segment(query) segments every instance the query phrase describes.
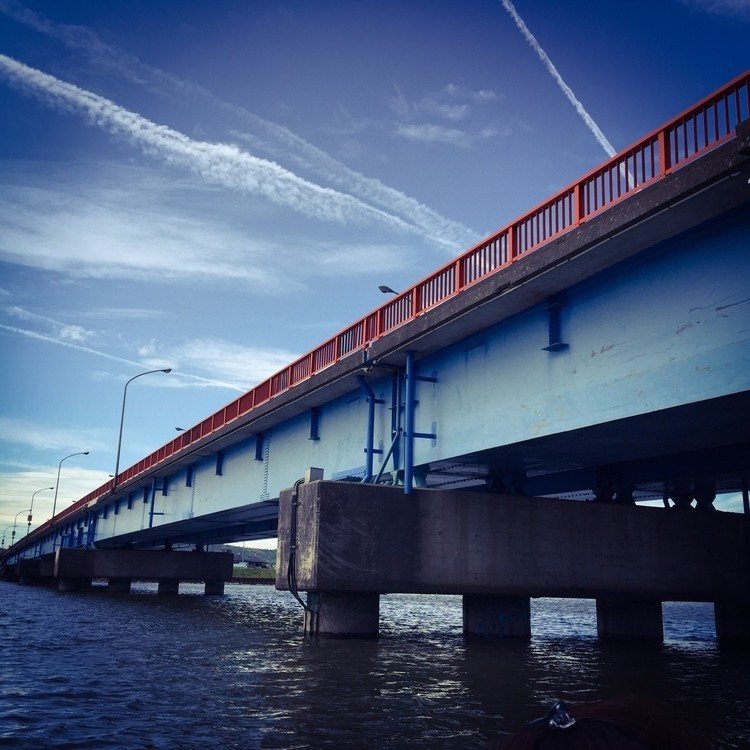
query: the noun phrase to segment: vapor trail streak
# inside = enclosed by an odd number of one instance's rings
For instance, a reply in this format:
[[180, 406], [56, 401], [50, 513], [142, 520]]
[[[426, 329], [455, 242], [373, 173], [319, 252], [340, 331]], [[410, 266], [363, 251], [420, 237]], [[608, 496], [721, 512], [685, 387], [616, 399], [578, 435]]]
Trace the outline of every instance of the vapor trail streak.
[[609, 157], [615, 156], [616, 151], [570, 88], [565, 82], [556, 68], [539, 43], [518, 14], [514, 6], [510, 0], [501, 0], [502, 5], [511, 16], [516, 25], [532, 48], [538, 55], [541, 60], [565, 95], [574, 107], [601, 146]]
[[[54, 344], [93, 355], [123, 364], [141, 368], [145, 366], [143, 362], [131, 360], [67, 341], [26, 329], [0, 324], [0, 329], [36, 340]], [[175, 375], [183, 379], [193, 380], [205, 385], [226, 388], [243, 393], [246, 389], [224, 382], [182, 372], [176, 372]]]
[[[124, 108], [105, 98], [49, 75], [4, 55], [0, 54], [0, 70], [8, 80], [33, 94], [49, 105], [81, 115], [96, 127], [140, 147], [144, 153], [158, 158], [167, 164], [188, 168], [207, 182], [247, 194], [260, 195], [273, 202], [314, 218], [341, 223], [353, 222], [358, 224], [379, 223], [399, 231], [424, 235], [422, 231], [400, 218], [368, 205], [353, 197], [309, 182], [272, 162], [255, 157], [232, 145], [194, 140], [175, 130], [152, 122], [140, 115]], [[444, 243], [443, 239], [432, 236], [429, 240]]]
[[368, 177], [348, 167], [321, 149], [306, 141], [282, 125], [268, 121], [241, 107], [222, 101], [206, 88], [144, 63], [136, 56], [103, 41], [89, 28], [54, 22], [12, 0], [0, 0], [0, 11], [25, 26], [62, 42], [68, 49], [84, 50], [98, 66], [159, 95], [183, 100], [188, 97], [201, 102], [213, 111], [222, 110], [250, 131], [237, 135], [275, 159], [287, 160], [299, 169], [307, 170], [343, 191], [398, 215], [432, 239], [441, 238], [441, 244], [454, 250], [475, 243], [478, 233], [459, 223], [445, 217], [416, 200], [374, 178]]

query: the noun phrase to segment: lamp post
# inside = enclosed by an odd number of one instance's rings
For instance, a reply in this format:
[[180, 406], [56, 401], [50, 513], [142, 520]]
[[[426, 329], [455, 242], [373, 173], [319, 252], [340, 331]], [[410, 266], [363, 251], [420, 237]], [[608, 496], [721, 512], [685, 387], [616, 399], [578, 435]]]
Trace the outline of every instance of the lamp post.
[[2, 539], [0, 542], [0, 547], [3, 548], [5, 547], [5, 535], [7, 532], [7, 530], [12, 528], [12, 525], [8, 525], [3, 531], [2, 535]]
[[74, 456], [81, 455], [89, 455], [89, 450], [84, 452], [77, 452], [64, 457], [65, 458], [61, 459], [58, 466], [57, 479], [55, 487], [55, 492], [53, 504], [52, 515], [52, 519], [54, 519], [58, 494], [59, 485], [61, 468], [63, 462], [68, 459]]
[[400, 294], [388, 286], [386, 285], [379, 285], [378, 288], [381, 293], [386, 294], [392, 294], [397, 295]]
[[123, 430], [126, 398], [128, 385], [134, 380], [145, 375], [161, 372], [167, 374], [171, 372], [171, 368], [165, 368], [142, 372], [132, 377], [126, 382], [123, 390], [123, 394], [120, 425], [119, 428], [118, 443], [116, 457], [116, 462], [113, 485], [112, 491], [114, 492], [117, 486], [118, 478], [121, 449]]
[[29, 534], [32, 517], [33, 508], [34, 500], [35, 495], [42, 491], [51, 490], [55, 487], [45, 487], [33, 493], [31, 497], [31, 501], [27, 523], [27, 535]]
[[16, 527], [18, 515], [22, 513], [28, 513], [31, 511], [27, 509], [27, 510], [20, 511], [15, 515], [14, 519], [14, 523], [12, 528], [11, 543], [11, 547], [13, 546], [16, 532]]

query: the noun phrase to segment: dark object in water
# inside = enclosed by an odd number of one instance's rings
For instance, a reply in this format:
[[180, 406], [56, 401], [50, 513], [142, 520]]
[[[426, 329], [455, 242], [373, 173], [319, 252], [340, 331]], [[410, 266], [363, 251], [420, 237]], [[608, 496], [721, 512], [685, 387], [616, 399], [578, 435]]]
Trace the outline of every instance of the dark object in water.
[[501, 750], [679, 750], [699, 747], [673, 735], [666, 723], [641, 704], [628, 700], [614, 700], [594, 703], [569, 705], [563, 701], [555, 702], [546, 716], [539, 718], [500, 744]]

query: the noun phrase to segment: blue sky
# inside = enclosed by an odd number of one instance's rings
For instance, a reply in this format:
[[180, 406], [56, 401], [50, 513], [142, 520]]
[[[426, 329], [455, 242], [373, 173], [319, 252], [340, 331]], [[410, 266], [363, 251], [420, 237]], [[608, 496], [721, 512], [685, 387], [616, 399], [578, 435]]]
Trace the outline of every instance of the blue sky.
[[[748, 68], [749, 0], [625, 0], [621, 2], [515, 0], [338, 2], [223, 0], [0, 1], [0, 341], [2, 404], [0, 412], [0, 532], [28, 505], [32, 492], [54, 484], [59, 459], [78, 450], [91, 452], [63, 463], [58, 509], [100, 485], [113, 470], [123, 383], [143, 369], [174, 367], [173, 374], [142, 377], [129, 388], [121, 467], [126, 467], [218, 408], [382, 302], [377, 285], [407, 286], [605, 159], [604, 139], [618, 151]], [[577, 110], [519, 25], [521, 18], [580, 104]], [[49, 517], [52, 491], [36, 497], [34, 523]]]

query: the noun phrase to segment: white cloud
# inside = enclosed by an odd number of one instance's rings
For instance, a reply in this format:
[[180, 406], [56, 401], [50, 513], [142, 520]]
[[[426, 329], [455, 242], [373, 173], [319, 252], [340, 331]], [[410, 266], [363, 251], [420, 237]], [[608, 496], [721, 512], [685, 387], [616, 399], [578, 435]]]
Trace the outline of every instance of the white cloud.
[[60, 322], [54, 319], [31, 312], [19, 306], [5, 307], [5, 312], [12, 317], [28, 322], [37, 323], [41, 324], [60, 339], [82, 343], [94, 336], [93, 331], [88, 330], [78, 325], [73, 325]]
[[694, 8], [699, 11], [742, 18], [750, 21], [750, 0], [680, 0], [684, 5]]
[[470, 147], [474, 140], [473, 136], [464, 131], [437, 124], [401, 124], [397, 125], [395, 133], [399, 136], [415, 142], [444, 144], [464, 148]]
[[96, 319], [139, 319], [150, 320], [162, 317], [166, 315], [164, 311], [155, 309], [143, 308], [109, 308], [103, 307], [86, 311], [82, 314], [84, 317]]
[[[57, 478], [58, 465], [43, 465], [27, 466], [15, 468], [7, 465], [0, 473], [0, 531], [13, 522], [15, 514], [19, 512], [16, 540], [26, 532], [26, 514], [21, 512], [29, 508], [32, 493], [44, 487], [54, 486]], [[73, 459], [63, 465], [57, 497], [57, 512], [67, 507], [104, 483], [108, 480], [108, 475], [105, 471], [92, 470], [75, 464]], [[32, 529], [50, 518], [54, 499], [54, 491], [46, 491], [35, 495], [32, 525]], [[11, 530], [8, 530], [5, 537], [7, 545], [10, 539]], [[80, 461], [86, 461], [88, 457], [80, 456]]]
[[286, 350], [270, 348], [266, 349], [242, 346], [228, 341], [207, 339], [194, 339], [168, 349], [163, 355], [179, 369], [189, 369], [209, 374], [235, 385], [238, 390], [247, 390], [287, 366], [297, 358], [298, 354]]
[[[283, 287], [281, 278], [271, 276], [263, 266], [252, 262], [253, 258], [273, 251], [273, 247], [257, 241], [251, 243], [244, 233], [203, 218], [199, 220], [160, 204], [162, 191], [156, 186], [133, 180], [130, 193], [100, 183], [91, 190], [69, 181], [60, 188], [0, 184], [0, 223], [3, 227], [0, 245], [0, 258], [12, 263], [58, 272], [71, 277], [125, 279], [163, 283], [195, 280], [232, 281], [248, 284], [259, 290]], [[123, 173], [117, 178], [134, 177]]]
[[[222, 101], [205, 88], [144, 63], [135, 56], [102, 41], [89, 28], [53, 22], [15, 2], [0, 0], [0, 11], [30, 28], [63, 42], [67, 48], [86, 51], [100, 68], [119, 75], [131, 82], [177, 100], [188, 97], [233, 118], [250, 131], [238, 136], [251, 143], [253, 147], [278, 159], [288, 162], [369, 203], [395, 213], [441, 246], [453, 250], [474, 243], [478, 236], [476, 232], [443, 216], [401, 192], [353, 170], [283, 126], [263, 119], [245, 109]], [[351, 127], [354, 122], [350, 117], [347, 126]], [[363, 127], [360, 120], [355, 127]]]
[[[398, 118], [394, 131], [397, 136], [416, 142], [441, 144], [461, 148], [471, 148], [478, 140], [496, 136], [500, 131], [492, 124], [477, 130], [476, 125], [466, 126], [460, 129], [455, 125], [473, 119], [475, 105], [484, 105], [497, 99], [498, 95], [488, 90], [470, 91], [451, 83], [436, 92], [414, 101], [409, 101], [398, 86], [395, 87], [395, 94], [388, 103]], [[429, 118], [440, 122], [429, 122]]]
[[[366, 225], [376, 223], [401, 232], [425, 234], [423, 230], [388, 212], [373, 207], [356, 198], [305, 180], [275, 163], [251, 155], [232, 145], [194, 140], [175, 130], [155, 123], [96, 94], [42, 72], [4, 55], [0, 55], [0, 70], [11, 83], [32, 94], [50, 106], [82, 116], [89, 124], [125, 141], [169, 165], [188, 169], [208, 183], [249, 195], [260, 196], [276, 204], [317, 219], [344, 224]], [[430, 239], [444, 243], [442, 238], [430, 235]]]
[[[49, 343], [69, 348], [87, 354], [141, 369], [152, 366], [160, 368], [174, 365], [170, 360], [162, 359], [146, 359], [139, 361], [111, 354], [108, 352], [81, 345], [31, 330], [10, 326], [0, 323], [0, 330], [19, 335], [41, 342]], [[209, 378], [186, 372], [173, 373], [173, 378], [163, 380], [163, 387], [193, 387], [198, 386], [227, 388], [237, 391], [245, 390], [239, 386], [213, 378]]]
[[[105, 165], [95, 174], [53, 174], [50, 186], [27, 184], [36, 165], [23, 163], [14, 170], [21, 174], [0, 178], [0, 260], [49, 271], [72, 278], [129, 280], [152, 284], [189, 285], [225, 284], [245, 286], [262, 294], [288, 293], [304, 289], [312, 276], [338, 277], [360, 275], [370, 270], [401, 268], [414, 261], [414, 252], [426, 253], [427, 248], [418, 242], [408, 249], [399, 244], [356, 241], [347, 229], [348, 240], [310, 240], [306, 225], [287, 225], [280, 234], [275, 227], [273, 239], [266, 238], [263, 218], [236, 216], [227, 202], [207, 204], [205, 194], [165, 183], [146, 169]], [[77, 324], [64, 332], [68, 340], [83, 343], [91, 336], [80, 320], [154, 318], [165, 314], [157, 310], [103, 307], [80, 313], [79, 320], [62, 323], [49, 319], [43, 326], [41, 317], [33, 318], [46, 333], [61, 336], [63, 325]], [[300, 263], [301, 256], [314, 262]]]
[[105, 449], [109, 450], [111, 446], [111, 435], [103, 430], [80, 430], [65, 428], [61, 428], [24, 419], [0, 416], [0, 441], [9, 444], [22, 445], [41, 450], [80, 451]]

